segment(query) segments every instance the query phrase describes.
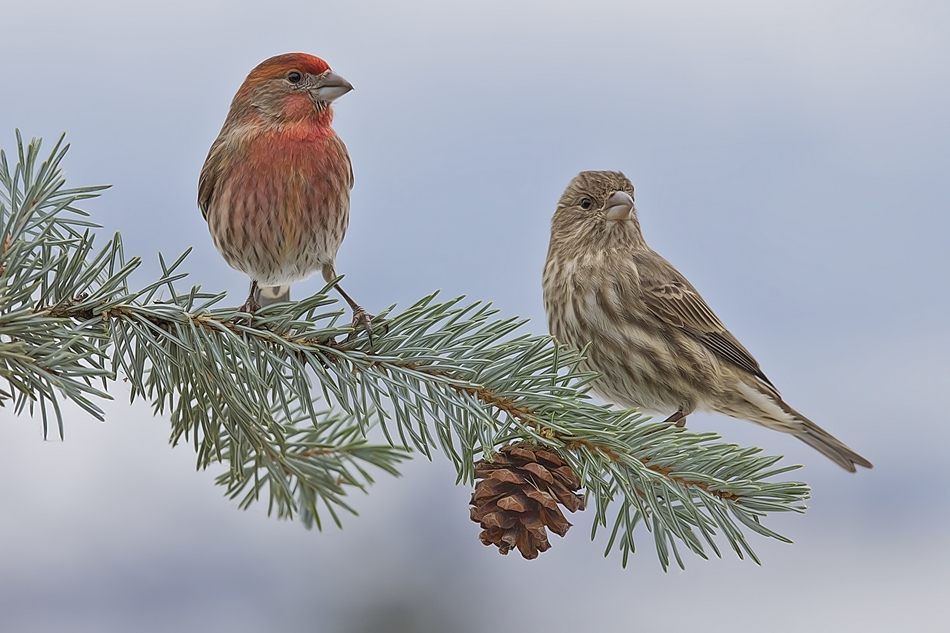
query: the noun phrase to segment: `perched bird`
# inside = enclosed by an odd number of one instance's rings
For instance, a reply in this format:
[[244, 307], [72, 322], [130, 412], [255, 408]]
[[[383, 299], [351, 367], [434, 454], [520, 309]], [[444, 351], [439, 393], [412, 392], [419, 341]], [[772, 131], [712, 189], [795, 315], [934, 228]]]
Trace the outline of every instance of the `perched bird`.
[[574, 177], [562, 196], [552, 219], [551, 239], [543, 276], [544, 303], [550, 332], [559, 342], [580, 349], [588, 345], [586, 368], [601, 374], [591, 387], [598, 396], [617, 405], [670, 415], [667, 421], [682, 426], [693, 411], [715, 412], [750, 421], [795, 436], [852, 473], [856, 465], [871, 468], [871, 463], [786, 404], [750, 353], [729, 332], [686, 278], [645, 243], [635, 211], [632, 184], [621, 172], [589, 171]]
[[[332, 101], [352, 90], [351, 84], [330, 69], [325, 61], [309, 54], [291, 53], [268, 58], [251, 71], [234, 97], [222, 129], [210, 149], [199, 178], [198, 204], [207, 223], [216, 247], [230, 266], [248, 275], [251, 280], [250, 292], [242, 311], [253, 312], [263, 305], [289, 300], [289, 284], [306, 279], [319, 269], [327, 283], [337, 278], [335, 259], [348, 225], [353, 172], [345, 145], [332, 128]], [[339, 287], [335, 286], [354, 312], [354, 325], [361, 323], [369, 330], [370, 316]]]

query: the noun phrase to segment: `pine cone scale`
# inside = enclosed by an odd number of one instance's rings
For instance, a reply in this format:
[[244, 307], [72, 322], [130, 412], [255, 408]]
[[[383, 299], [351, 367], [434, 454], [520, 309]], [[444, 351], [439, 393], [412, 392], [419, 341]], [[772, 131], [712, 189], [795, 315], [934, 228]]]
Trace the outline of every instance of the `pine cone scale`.
[[550, 484], [554, 484], [554, 477], [550, 471], [539, 463], [535, 462], [526, 464], [523, 469], [535, 475], [544, 481]]
[[520, 513], [526, 512], [531, 506], [525, 494], [516, 493], [502, 498], [495, 502], [500, 509], [507, 511], [512, 511]]

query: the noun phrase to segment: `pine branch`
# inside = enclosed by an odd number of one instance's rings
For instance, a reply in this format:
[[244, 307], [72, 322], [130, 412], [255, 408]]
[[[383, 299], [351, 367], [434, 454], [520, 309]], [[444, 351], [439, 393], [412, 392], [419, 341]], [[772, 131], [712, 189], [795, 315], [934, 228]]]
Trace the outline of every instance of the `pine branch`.
[[[525, 320], [499, 317], [489, 305], [429, 296], [398, 313], [392, 308], [376, 319], [373, 341], [338, 321], [342, 313], [324, 291], [298, 302], [268, 306], [252, 316], [219, 306], [225, 295], [178, 289], [187, 252], [169, 265], [161, 258], [161, 279], [136, 292], [126, 282], [140, 260], [125, 260], [118, 234], [96, 253], [89, 225], [72, 205], [102, 188], [64, 190], [58, 166], [66, 149], [60, 144], [37, 170], [38, 141], [24, 150], [18, 135], [19, 163], [12, 174], [0, 152], [0, 220], [0, 373], [10, 384], [0, 401], [14, 399], [17, 413], [37, 402], [45, 420], [51, 404], [63, 433], [57, 393], [102, 419], [94, 398], [108, 398], [107, 387], [121, 373], [131, 387], [131, 398], [148, 398], [156, 413], [171, 417], [171, 443], [189, 442], [195, 450], [199, 469], [218, 462], [229, 467], [217, 480], [245, 508], [265, 495], [279, 518], [300, 514], [305, 523], [319, 525], [321, 504], [339, 525], [338, 510], [353, 511], [344, 499], [348, 489], [372, 484], [368, 464], [395, 475], [397, 464], [415, 450], [429, 457], [440, 450], [454, 463], [458, 483], [472, 484], [479, 457], [492, 458], [498, 448], [523, 440], [549, 448], [575, 473], [595, 511], [592, 538], [601, 527], [609, 530], [606, 551], [618, 546], [626, 565], [639, 522], [651, 531], [664, 569], [673, 555], [681, 567], [680, 544], [705, 558], [707, 547], [720, 556], [715, 536], [721, 533], [736, 553], [757, 560], [744, 535], [746, 530], [787, 541], [760, 523], [769, 512], [802, 511], [810, 490], [802, 483], [772, 479], [798, 466], [774, 467], [780, 458], [760, 456], [759, 451], [722, 442], [716, 434], [700, 434], [592, 403], [585, 386], [594, 376], [578, 371], [581, 354], [558, 346], [550, 337], [519, 334]], [[387, 443], [371, 446], [366, 438], [377, 431]]]

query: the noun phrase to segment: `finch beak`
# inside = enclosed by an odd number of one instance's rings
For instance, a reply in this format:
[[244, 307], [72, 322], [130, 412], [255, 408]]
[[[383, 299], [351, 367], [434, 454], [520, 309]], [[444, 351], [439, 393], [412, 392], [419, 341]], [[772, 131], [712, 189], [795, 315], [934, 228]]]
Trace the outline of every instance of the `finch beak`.
[[626, 220], [630, 219], [634, 208], [634, 200], [629, 194], [623, 191], [616, 191], [606, 200], [604, 210], [607, 220]]
[[353, 86], [341, 76], [329, 70], [319, 76], [315, 87], [310, 90], [311, 95], [317, 101], [331, 102], [352, 90]]

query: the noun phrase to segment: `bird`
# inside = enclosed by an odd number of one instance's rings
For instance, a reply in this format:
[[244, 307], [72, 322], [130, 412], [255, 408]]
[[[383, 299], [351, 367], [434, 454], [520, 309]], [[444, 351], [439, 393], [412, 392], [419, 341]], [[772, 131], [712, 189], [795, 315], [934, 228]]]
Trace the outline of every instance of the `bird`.
[[697, 411], [720, 413], [793, 435], [851, 473], [859, 466], [873, 468], [870, 462], [787, 404], [747, 349], [730, 333], [690, 282], [667, 261], [648, 246], [642, 234], [634, 203], [634, 188], [630, 180], [620, 171], [584, 171], [574, 177], [560, 198], [552, 219], [550, 241], [542, 279], [544, 305], [550, 334], [560, 343], [587, 352], [581, 368], [600, 374], [591, 384], [593, 393], [610, 404], [667, 415], [666, 422], [684, 426], [689, 415]]
[[[217, 249], [230, 266], [250, 277], [250, 293], [240, 311], [252, 314], [263, 305], [289, 300], [289, 285], [306, 279], [319, 269], [328, 284], [338, 279], [335, 259], [348, 227], [353, 171], [347, 148], [332, 127], [332, 102], [354, 89], [350, 83], [332, 70], [324, 59], [298, 51], [268, 58], [251, 70], [233, 98], [221, 131], [211, 146], [199, 176], [198, 204]], [[352, 308], [354, 328], [361, 323], [371, 335], [371, 316], [337, 284], [335, 288]]]

